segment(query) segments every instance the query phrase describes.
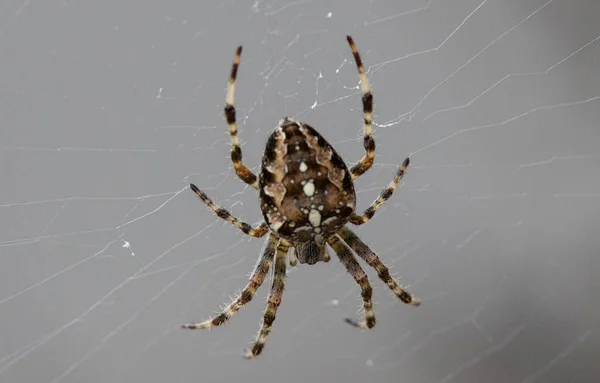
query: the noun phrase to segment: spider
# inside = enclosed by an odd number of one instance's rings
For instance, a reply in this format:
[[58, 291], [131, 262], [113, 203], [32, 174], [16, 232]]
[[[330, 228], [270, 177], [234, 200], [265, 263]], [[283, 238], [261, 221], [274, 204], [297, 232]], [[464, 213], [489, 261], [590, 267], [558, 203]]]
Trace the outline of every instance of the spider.
[[237, 175], [246, 183], [259, 191], [261, 210], [265, 221], [255, 227], [235, 217], [215, 203], [192, 183], [191, 188], [204, 203], [221, 218], [229, 222], [248, 235], [259, 238], [269, 234], [262, 253], [247, 284], [238, 296], [217, 315], [203, 322], [183, 325], [185, 329], [204, 329], [222, 325], [251, 300], [273, 266], [273, 277], [262, 324], [253, 345], [244, 351], [245, 358], [255, 358], [263, 350], [282, 299], [286, 273], [286, 259], [289, 249], [289, 264], [294, 267], [298, 262], [312, 265], [320, 261], [327, 262], [331, 259], [326, 245], [331, 246], [339, 259], [361, 288], [365, 317], [364, 322], [346, 318], [347, 323], [363, 329], [371, 328], [376, 324], [372, 301], [372, 290], [366, 274], [357, 261], [355, 254], [376, 270], [379, 277], [401, 301], [416, 307], [421, 303], [392, 278], [388, 269], [374, 252], [352, 231], [345, 224], [361, 225], [369, 221], [378, 209], [393, 193], [409, 165], [409, 158], [405, 159], [392, 181], [361, 215], [355, 213], [356, 199], [353, 181], [366, 172], [374, 164], [375, 144], [372, 135], [373, 96], [360, 56], [351, 37], [346, 36], [357, 66], [361, 86], [364, 117], [364, 146], [366, 153], [361, 160], [349, 169], [334, 148], [311, 126], [287, 117], [281, 119], [267, 140], [258, 177], [243, 164], [234, 108], [234, 91], [242, 47], [238, 47], [231, 70], [224, 111], [231, 141], [231, 159]]

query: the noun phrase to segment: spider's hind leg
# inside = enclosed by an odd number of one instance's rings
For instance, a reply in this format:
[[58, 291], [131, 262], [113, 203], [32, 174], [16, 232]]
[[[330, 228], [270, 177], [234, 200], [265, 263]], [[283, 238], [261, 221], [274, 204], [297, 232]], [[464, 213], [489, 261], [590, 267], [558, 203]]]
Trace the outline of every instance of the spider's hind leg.
[[335, 236], [331, 236], [328, 240], [329, 245], [333, 248], [336, 253], [348, 272], [352, 275], [361, 288], [361, 295], [363, 299], [363, 306], [365, 310], [365, 321], [360, 323], [352, 319], [346, 319], [346, 322], [354, 326], [361, 328], [370, 328], [374, 327], [376, 320], [374, 315], [372, 299], [372, 287], [371, 287], [366, 274], [357, 261], [349, 247], [338, 238]]
[[185, 324], [182, 327], [186, 329], [200, 329], [213, 327], [222, 325], [234, 315], [243, 306], [252, 299], [256, 291], [262, 284], [265, 278], [268, 273], [274, 257], [277, 243], [277, 238], [270, 236], [262, 256], [256, 265], [248, 283], [237, 298], [222, 310], [222, 312], [212, 318], [199, 323]]
[[337, 233], [351, 249], [370, 266], [376, 270], [379, 277], [401, 301], [407, 304], [415, 306], [419, 306], [421, 302], [419, 299], [415, 298], [403, 288], [403, 286], [397, 283], [390, 274], [388, 269], [379, 258], [356, 234], [346, 227], [344, 227]]
[[243, 355], [246, 359], [251, 359], [259, 355], [262, 351], [269, 335], [274, 321], [276, 317], [277, 310], [282, 300], [285, 283], [286, 271], [286, 255], [289, 248], [289, 244], [281, 239], [278, 245], [274, 268], [272, 285], [267, 300], [267, 307], [265, 311], [262, 324], [253, 346], [245, 351]]

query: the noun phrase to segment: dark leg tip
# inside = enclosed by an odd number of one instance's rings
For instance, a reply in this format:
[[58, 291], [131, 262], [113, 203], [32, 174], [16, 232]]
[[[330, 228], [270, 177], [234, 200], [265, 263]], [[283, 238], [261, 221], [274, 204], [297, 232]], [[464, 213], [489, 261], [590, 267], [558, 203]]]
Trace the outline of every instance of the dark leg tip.
[[344, 321], [348, 324], [354, 327], [361, 328], [366, 328], [366, 326], [353, 319], [349, 318], [345, 318]]
[[402, 165], [405, 168], [409, 166], [410, 161], [411, 160], [407, 157], [404, 161]]
[[195, 192], [195, 193], [199, 193], [200, 191], [194, 184], [190, 184], [190, 186], [191, 190]]
[[376, 323], [375, 318], [370, 319], [372, 320], [366, 319], [368, 320], [359, 322], [353, 319], [349, 318], [345, 318], [345, 322], [349, 324], [354, 327], [366, 330], [370, 329], [374, 327]]

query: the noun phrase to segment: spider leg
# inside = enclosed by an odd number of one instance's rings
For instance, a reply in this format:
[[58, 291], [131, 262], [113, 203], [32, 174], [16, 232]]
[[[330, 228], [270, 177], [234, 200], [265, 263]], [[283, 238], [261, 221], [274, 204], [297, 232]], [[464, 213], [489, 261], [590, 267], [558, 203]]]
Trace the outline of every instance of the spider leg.
[[421, 302], [419, 299], [414, 298], [399, 284], [391, 277], [389, 270], [378, 257], [356, 234], [346, 227], [344, 227], [337, 233], [355, 253], [367, 263], [367, 264], [375, 269], [380, 279], [387, 284], [387, 285], [402, 302], [415, 306], [419, 306]]
[[289, 254], [289, 263], [290, 267], [295, 267], [297, 264], [298, 259], [297, 258], [296, 254], [296, 250], [294, 247], [291, 252]]
[[348, 221], [356, 225], [360, 225], [365, 223], [371, 219], [374, 215], [376, 211], [386, 200], [390, 198], [397, 187], [398, 184], [402, 179], [409, 164], [409, 158], [406, 158], [401, 166], [398, 170], [395, 177], [389, 185], [381, 192], [379, 197], [366, 209], [362, 215], [357, 215], [354, 212]]
[[365, 321], [361, 323], [349, 318], [346, 319], [346, 322], [356, 327], [365, 329], [374, 327], [376, 321], [373, 310], [372, 295], [372, 288], [369, 282], [366, 274], [357, 261], [349, 247], [338, 238], [335, 236], [331, 236], [328, 240], [329, 245], [333, 248], [336, 253], [348, 272], [352, 275], [361, 288], [361, 293], [363, 300], [363, 304], [365, 311]]
[[361, 58], [352, 38], [347, 35], [347, 40], [351, 48], [357, 67], [360, 79], [361, 89], [363, 93], [362, 101], [364, 117], [364, 135], [363, 140], [366, 153], [364, 157], [350, 169], [353, 180], [365, 173], [373, 164], [375, 153], [375, 143], [372, 134], [372, 123], [373, 101], [373, 97], [368, 79], [365, 73]]
[[259, 238], [265, 235], [269, 230], [268, 225], [264, 222], [255, 228], [252, 228], [251, 225], [235, 217], [225, 209], [221, 208], [217, 205], [203, 192], [197, 188], [194, 184], [190, 184], [191, 188], [204, 203], [221, 218], [229, 222], [238, 228], [246, 234], [255, 237]]
[[236, 119], [236, 112], [234, 104], [235, 83], [242, 50], [242, 46], [238, 47], [231, 71], [229, 81], [225, 105], [224, 109], [225, 117], [229, 127], [229, 131], [231, 142], [231, 158], [237, 175], [246, 183], [256, 189], [258, 188], [257, 176], [242, 163], [242, 154], [238, 134]]
[[276, 317], [277, 310], [281, 302], [285, 283], [286, 271], [286, 255], [290, 246], [286, 241], [281, 240], [278, 245], [274, 268], [272, 285], [267, 300], [267, 307], [264, 313], [263, 322], [254, 343], [252, 347], [245, 350], [243, 357], [250, 359], [256, 357], [261, 353], [267, 340], [268, 336], [271, 331], [272, 325]]
[[274, 257], [277, 243], [277, 237], [270, 236], [266, 244], [266, 246], [261, 257], [258, 261], [246, 286], [242, 291], [239, 296], [217, 315], [203, 322], [191, 324], [184, 324], [182, 327], [186, 329], [200, 329], [213, 327], [221, 325], [231, 318], [243, 306], [251, 300], [256, 291], [262, 284], [265, 278], [268, 273]]

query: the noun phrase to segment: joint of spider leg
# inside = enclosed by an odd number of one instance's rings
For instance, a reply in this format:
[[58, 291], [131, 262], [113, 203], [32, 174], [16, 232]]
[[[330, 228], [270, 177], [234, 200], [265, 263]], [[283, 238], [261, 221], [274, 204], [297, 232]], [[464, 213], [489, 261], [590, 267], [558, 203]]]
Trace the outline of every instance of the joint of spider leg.
[[245, 290], [241, 293], [240, 298], [240, 302], [243, 306], [244, 305], [251, 301], [253, 297], [253, 292], [248, 290]]
[[371, 266], [376, 268], [377, 274], [380, 279], [386, 281], [388, 281], [392, 279], [392, 277], [389, 272], [389, 269], [385, 267], [378, 267], [378, 265], [371, 265]]
[[380, 198], [384, 200], [386, 200], [390, 198], [391, 197], [393, 193], [393, 189], [391, 188], [385, 188], [380, 195]]
[[268, 326], [272, 326], [272, 325], [276, 318], [276, 315], [274, 311], [269, 310], [269, 311], [264, 314], [264, 319], [263, 317], [264, 325]]
[[366, 113], [372, 113], [373, 109], [373, 96], [371, 92], [369, 91], [362, 96], [363, 108], [363, 112]]
[[252, 227], [248, 224], [244, 222], [243, 221], [240, 225], [240, 228], [243, 232], [248, 234], [249, 233], [252, 231]]
[[[234, 106], [230, 104], [226, 104], [225, 108], [224, 109], [226, 120], [229, 125], [231, 125], [235, 124], [236, 120], [236, 113], [235, 108]], [[231, 135], [235, 135], [237, 134], [232, 131], [230, 133]]]
[[216, 215], [220, 218], [225, 219], [229, 218], [230, 215], [225, 209], [221, 208], [217, 208], [219, 209], [215, 210]]
[[370, 135], [365, 135], [363, 139], [364, 146], [367, 151], [367, 152], [372, 153], [375, 151], [375, 142], [373, 136], [369, 134]]
[[238, 146], [234, 146], [231, 150], [231, 158], [234, 163], [238, 163], [241, 162], [242, 158], [241, 148]]

